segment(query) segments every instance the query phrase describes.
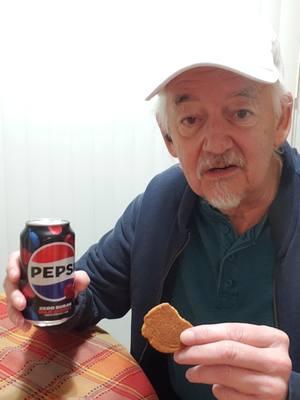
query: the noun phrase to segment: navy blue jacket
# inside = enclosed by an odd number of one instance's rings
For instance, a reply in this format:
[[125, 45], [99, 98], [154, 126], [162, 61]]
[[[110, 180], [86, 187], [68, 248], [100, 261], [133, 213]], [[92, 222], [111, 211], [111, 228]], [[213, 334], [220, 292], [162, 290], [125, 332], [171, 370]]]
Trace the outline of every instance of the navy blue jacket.
[[[131, 336], [131, 352], [141, 365], [157, 390], [160, 399], [176, 399], [170, 388], [167, 375], [166, 356], [155, 351], [148, 345], [140, 333], [144, 315], [153, 306], [168, 299], [168, 289], [171, 284], [172, 268], [174, 262], [189, 240], [189, 220], [197, 197], [189, 187], [179, 166], [174, 166], [155, 177], [149, 184], [144, 193], [136, 198], [127, 208], [113, 229], [83, 255], [77, 264], [77, 269], [85, 269], [92, 280], [88, 289], [79, 296], [74, 316], [67, 324], [71, 328], [82, 329], [96, 323], [103, 318], [121, 318], [130, 308], [132, 311]], [[274, 280], [274, 305], [276, 325], [290, 336], [290, 354], [293, 365], [293, 373], [290, 381], [289, 400], [300, 400], [300, 220], [300, 155], [286, 143], [283, 148], [284, 165], [278, 194], [269, 211], [269, 218], [272, 236], [276, 247], [277, 257], [277, 265]]]

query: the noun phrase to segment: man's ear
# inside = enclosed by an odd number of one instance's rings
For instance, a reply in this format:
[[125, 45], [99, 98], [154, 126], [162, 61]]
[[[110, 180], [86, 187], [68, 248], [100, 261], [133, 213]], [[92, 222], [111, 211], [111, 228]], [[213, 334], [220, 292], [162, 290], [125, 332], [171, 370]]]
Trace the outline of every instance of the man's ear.
[[156, 116], [156, 120], [160, 129], [162, 135], [167, 148], [169, 152], [172, 156], [176, 158], [177, 157], [177, 153], [171, 136], [167, 131], [165, 126], [162, 123], [157, 114]]
[[293, 102], [293, 98], [290, 92], [286, 94], [284, 94], [282, 99], [281, 100], [281, 113], [280, 117], [277, 122], [276, 129], [276, 135], [274, 144], [275, 148], [279, 148], [285, 141], [289, 133], [291, 125], [292, 118]]

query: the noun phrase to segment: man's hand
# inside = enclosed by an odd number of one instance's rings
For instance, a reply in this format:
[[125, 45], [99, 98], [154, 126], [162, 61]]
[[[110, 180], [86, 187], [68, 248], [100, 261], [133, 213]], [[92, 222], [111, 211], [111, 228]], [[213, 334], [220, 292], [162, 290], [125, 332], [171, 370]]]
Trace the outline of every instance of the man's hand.
[[[7, 273], [4, 282], [4, 287], [7, 299], [7, 303], [8, 315], [12, 322], [17, 326], [21, 328], [25, 331], [30, 329], [31, 323], [25, 320], [22, 314], [22, 310], [24, 310], [26, 306], [26, 299], [25, 297], [19, 288], [19, 283], [21, 274], [20, 253], [17, 251], [10, 255], [7, 267]], [[86, 289], [89, 284], [90, 280], [86, 272], [82, 271], [76, 271], [74, 274], [74, 285], [75, 297], [80, 292]]]
[[186, 347], [174, 354], [175, 361], [180, 364], [195, 365], [187, 370], [186, 377], [190, 382], [212, 384], [214, 396], [220, 400], [259, 400], [286, 400], [288, 392], [288, 383], [292, 366], [288, 351], [289, 345], [288, 336], [280, 330], [266, 326], [260, 326], [248, 324], [232, 323], [197, 326], [186, 330], [181, 334], [181, 341]]

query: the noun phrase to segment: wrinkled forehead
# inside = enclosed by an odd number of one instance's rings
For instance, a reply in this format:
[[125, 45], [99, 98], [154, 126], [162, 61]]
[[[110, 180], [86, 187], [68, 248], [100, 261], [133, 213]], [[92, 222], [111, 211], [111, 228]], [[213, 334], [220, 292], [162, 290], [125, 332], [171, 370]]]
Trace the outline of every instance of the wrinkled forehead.
[[229, 97], [238, 95], [254, 99], [258, 97], [263, 90], [271, 85], [255, 81], [235, 73], [217, 68], [202, 67], [187, 71], [181, 74], [168, 83], [164, 90], [168, 98], [172, 99], [175, 103], [179, 103], [181, 98], [200, 97], [205, 96], [210, 93], [215, 93]]

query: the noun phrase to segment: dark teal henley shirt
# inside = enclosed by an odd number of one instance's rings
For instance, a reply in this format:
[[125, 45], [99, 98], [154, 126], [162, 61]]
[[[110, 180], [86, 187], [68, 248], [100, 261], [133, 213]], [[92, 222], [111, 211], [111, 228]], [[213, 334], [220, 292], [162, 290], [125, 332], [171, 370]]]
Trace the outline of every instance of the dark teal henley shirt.
[[[242, 322], [274, 326], [272, 293], [275, 258], [275, 250], [271, 239], [270, 230], [267, 217], [242, 235], [237, 234], [227, 217], [222, 214], [200, 198], [192, 216], [190, 241], [174, 266], [176, 273], [170, 302], [177, 308], [181, 315], [194, 325], [227, 322]], [[185, 378], [186, 366], [177, 365], [170, 355], [169, 360], [169, 372], [172, 386], [181, 399], [193, 399], [210, 400], [214, 399], [209, 385], [189, 383]]]

